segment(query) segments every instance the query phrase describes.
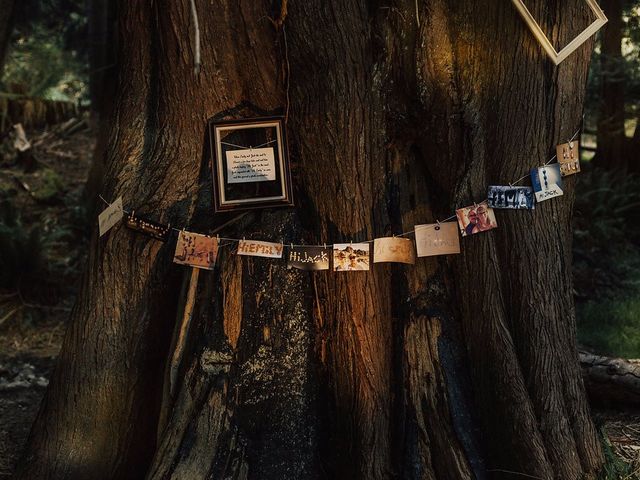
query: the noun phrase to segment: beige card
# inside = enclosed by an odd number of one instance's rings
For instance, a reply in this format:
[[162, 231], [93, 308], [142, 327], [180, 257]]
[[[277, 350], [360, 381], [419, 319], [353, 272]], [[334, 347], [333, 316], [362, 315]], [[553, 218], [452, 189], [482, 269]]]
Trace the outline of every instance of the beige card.
[[204, 269], [213, 270], [215, 264], [218, 248], [218, 242], [216, 238], [190, 232], [180, 231], [173, 260], [176, 263]]
[[114, 202], [107, 207], [104, 211], [100, 213], [98, 220], [99, 220], [99, 235], [101, 236], [105, 234], [123, 218], [123, 206], [122, 197], [118, 197]]
[[445, 222], [447, 223], [418, 225], [415, 226], [415, 238], [418, 257], [422, 257], [453, 254], [460, 254], [460, 240], [458, 230], [458, 226], [456, 222]]
[[564, 176], [572, 175], [580, 172], [580, 158], [578, 142], [570, 142], [557, 146], [557, 157], [560, 167], [561, 175]]
[[374, 240], [374, 248], [373, 263], [389, 262], [393, 262], [409, 264], [415, 264], [415, 252], [412, 241], [406, 238], [392, 237], [386, 237], [384, 238], [378, 238]]
[[238, 244], [237, 254], [240, 255], [254, 256], [270, 258], [281, 258], [283, 253], [283, 244], [269, 242], [250, 240], [241, 240]]

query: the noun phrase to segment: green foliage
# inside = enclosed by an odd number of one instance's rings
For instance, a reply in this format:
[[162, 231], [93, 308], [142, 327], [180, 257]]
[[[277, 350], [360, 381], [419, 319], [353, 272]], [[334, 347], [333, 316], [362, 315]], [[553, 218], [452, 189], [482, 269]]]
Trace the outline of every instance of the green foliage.
[[620, 177], [612, 173], [598, 170], [589, 170], [587, 165], [587, 171], [580, 176], [575, 205], [574, 246], [573, 272], [575, 284], [579, 342], [601, 353], [629, 358], [640, 358], [640, 248], [640, 179], [633, 176]]
[[574, 258], [573, 267], [577, 301], [583, 301], [598, 298], [609, 298], [623, 294], [634, 293], [640, 284], [640, 254], [638, 248], [640, 244], [640, 179], [633, 176], [620, 177], [610, 172], [595, 170], [586, 172], [580, 176], [575, 207], [574, 244]]
[[75, 101], [85, 98], [87, 94], [87, 61], [86, 20], [83, 2], [76, 0], [54, 0], [38, 1], [26, 0], [18, 5], [16, 23], [0, 86], [0, 90], [22, 93], [32, 96], [58, 100], [68, 100]]
[[640, 480], [640, 476], [633, 470], [633, 466], [626, 462], [616, 455], [611, 444], [603, 430], [600, 429], [601, 442], [605, 459], [605, 463], [602, 470], [597, 480]]
[[40, 174], [42, 178], [42, 181], [38, 188], [33, 191], [33, 196], [38, 200], [44, 202], [51, 202], [57, 199], [61, 198], [64, 187], [64, 183], [58, 174], [53, 170], [48, 168], [43, 170]]
[[579, 320], [578, 339], [580, 343], [602, 354], [627, 358], [640, 358], [640, 298], [625, 299], [612, 299], [588, 302], [577, 306], [577, 315]]

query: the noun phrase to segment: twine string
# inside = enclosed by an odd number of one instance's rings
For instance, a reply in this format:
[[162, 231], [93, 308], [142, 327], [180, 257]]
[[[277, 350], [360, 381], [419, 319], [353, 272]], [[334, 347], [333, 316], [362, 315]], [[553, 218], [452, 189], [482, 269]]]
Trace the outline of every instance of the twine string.
[[[282, 243], [294, 247], [321, 247], [333, 249], [335, 245], [347, 242], [335, 243], [309, 244], [295, 244], [290, 242]], [[228, 237], [217, 237], [220, 241], [229, 243], [221, 243], [219, 247], [231, 245], [245, 240], [245, 238], [240, 239]], [[445, 219], [432, 224], [427, 224], [419, 228], [437, 228], [440, 224], [449, 222], [456, 218], [456, 213]], [[259, 148], [269, 145], [277, 140], [272, 140], [256, 147], [247, 147], [225, 142], [220, 142], [224, 144], [242, 149]], [[214, 233], [245, 216], [246, 212], [217, 228]], [[398, 234], [392, 236], [396, 237], [405, 237], [416, 233], [416, 228]], [[526, 175], [513, 182], [508, 183], [511, 186], [515, 186], [531, 175]], [[567, 143], [573, 142], [577, 137], [580, 132], [579, 128], [568, 141]], [[545, 166], [549, 164], [558, 157], [554, 155], [543, 165]], [[112, 205], [101, 195], [98, 197], [108, 206]], [[355, 243], [373, 243], [375, 239], [361, 241]], [[184, 230], [176, 227], [169, 227], [176, 232], [180, 232]], [[474, 206], [489, 201], [485, 198], [482, 202], [474, 202]], [[122, 211], [128, 215], [130, 212], [124, 209]]]

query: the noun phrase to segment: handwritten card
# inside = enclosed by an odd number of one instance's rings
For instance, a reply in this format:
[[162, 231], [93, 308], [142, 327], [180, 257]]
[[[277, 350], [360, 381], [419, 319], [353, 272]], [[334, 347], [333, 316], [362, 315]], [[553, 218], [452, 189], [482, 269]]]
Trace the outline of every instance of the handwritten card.
[[460, 254], [460, 240], [458, 230], [458, 226], [456, 222], [445, 222], [447, 223], [415, 225], [415, 238], [418, 257], [424, 257], [441, 255], [456, 254]]
[[218, 242], [216, 238], [191, 232], [181, 231], [179, 234], [173, 261], [176, 263], [209, 270], [214, 268], [218, 250]]
[[374, 240], [374, 250], [373, 263], [392, 262], [410, 264], [415, 264], [415, 253], [412, 241], [406, 238], [390, 237], [386, 237], [384, 238], [378, 238]]
[[295, 268], [308, 271], [329, 270], [329, 261], [331, 254], [331, 249], [322, 247], [310, 246], [294, 246], [288, 248], [287, 264], [288, 268]]
[[560, 165], [556, 163], [532, 169], [531, 173], [532, 183], [536, 198], [536, 201], [539, 202], [563, 195], [563, 183], [560, 170]]
[[275, 243], [251, 240], [241, 240], [238, 244], [237, 254], [239, 255], [254, 256], [270, 258], [282, 258], [283, 250], [283, 245], [280, 243]]
[[227, 182], [230, 184], [272, 181], [276, 180], [276, 170], [274, 150], [271, 146], [265, 148], [243, 149], [226, 151], [227, 169]]
[[101, 236], [105, 234], [123, 218], [123, 206], [122, 197], [118, 197], [115, 201], [106, 208], [99, 216], [99, 235]]

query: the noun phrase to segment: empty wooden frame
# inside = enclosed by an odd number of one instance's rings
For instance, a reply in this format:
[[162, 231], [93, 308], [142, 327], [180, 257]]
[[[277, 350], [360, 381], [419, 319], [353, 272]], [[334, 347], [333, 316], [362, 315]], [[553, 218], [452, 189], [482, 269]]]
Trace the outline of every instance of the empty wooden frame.
[[557, 51], [543, 31], [540, 26], [522, 0], [511, 0], [516, 7], [532, 32], [548, 55], [557, 66], [588, 39], [600, 29], [608, 20], [604, 13], [595, 0], [585, 0], [587, 4], [596, 16], [596, 20], [561, 50]]

